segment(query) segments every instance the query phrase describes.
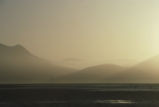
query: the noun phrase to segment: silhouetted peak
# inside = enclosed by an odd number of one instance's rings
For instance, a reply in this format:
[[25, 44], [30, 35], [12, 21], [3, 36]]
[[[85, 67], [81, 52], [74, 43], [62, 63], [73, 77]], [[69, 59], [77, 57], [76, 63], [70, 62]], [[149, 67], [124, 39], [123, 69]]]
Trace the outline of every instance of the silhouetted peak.
[[18, 44], [14, 46], [12, 46], [12, 48], [21, 50], [25, 50], [26, 52], [26, 50], [22, 45]]
[[1, 53], [12, 54], [24, 54], [22, 55], [26, 54], [24, 55], [29, 54], [31, 53], [21, 45], [19, 44], [13, 46], [9, 46], [2, 44], [0, 44], [0, 51]]
[[22, 49], [26, 49], [21, 45], [19, 44], [12, 46], [5, 45], [0, 43], [0, 48], [15, 48]]
[[14, 51], [25, 54], [30, 54], [30, 53], [26, 48], [19, 44], [16, 45], [11, 47]]

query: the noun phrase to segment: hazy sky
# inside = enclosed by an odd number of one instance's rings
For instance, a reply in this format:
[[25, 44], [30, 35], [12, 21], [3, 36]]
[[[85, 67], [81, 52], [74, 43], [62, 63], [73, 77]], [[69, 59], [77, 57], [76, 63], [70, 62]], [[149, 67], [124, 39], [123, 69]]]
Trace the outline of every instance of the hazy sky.
[[159, 54], [159, 0], [0, 0], [0, 42], [8, 45], [21, 44], [25, 46], [29, 50], [36, 55], [50, 60], [56, 63], [77, 67], [81, 67], [98, 64], [107, 63], [112, 63], [123, 64], [125, 65], [137, 62], [158, 54]]

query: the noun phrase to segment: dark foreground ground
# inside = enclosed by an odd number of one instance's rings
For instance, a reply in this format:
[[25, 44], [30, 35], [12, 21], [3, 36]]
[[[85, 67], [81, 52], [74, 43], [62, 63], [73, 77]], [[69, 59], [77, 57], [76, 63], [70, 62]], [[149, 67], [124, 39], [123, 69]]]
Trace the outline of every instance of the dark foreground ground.
[[109, 85], [105, 84], [101, 85], [94, 84], [94, 85], [87, 84], [83, 85], [82, 84], [78, 85], [73, 84], [65, 85], [59, 85], [55, 84], [57, 85], [0, 85], [0, 107], [159, 107], [159, 88], [158, 90], [159, 85], [128, 85]]

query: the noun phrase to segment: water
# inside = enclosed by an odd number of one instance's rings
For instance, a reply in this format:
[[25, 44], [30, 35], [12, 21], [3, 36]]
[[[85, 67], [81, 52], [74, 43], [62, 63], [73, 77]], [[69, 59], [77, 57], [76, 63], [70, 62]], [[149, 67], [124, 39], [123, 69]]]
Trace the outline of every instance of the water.
[[95, 103], [108, 104], [130, 104], [137, 103], [130, 100], [98, 100], [96, 101], [95, 102]]
[[39, 84], [17, 85], [13, 84], [15, 85], [0, 85], [0, 107], [159, 107], [159, 84]]

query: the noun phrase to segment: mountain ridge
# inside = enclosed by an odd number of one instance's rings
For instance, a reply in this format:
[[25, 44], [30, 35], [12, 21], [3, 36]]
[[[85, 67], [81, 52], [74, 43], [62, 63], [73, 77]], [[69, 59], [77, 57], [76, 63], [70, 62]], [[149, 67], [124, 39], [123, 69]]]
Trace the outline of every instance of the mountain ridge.
[[21, 45], [8, 46], [1, 44], [0, 45], [0, 83], [11, 83], [28, 83], [47, 82], [53, 82], [53, 80], [59, 76], [69, 74], [76, 70], [71, 68], [59, 66], [51, 64], [50, 62], [36, 56], [32, 54], [25, 48]]
[[61, 78], [61, 81], [59, 78], [59, 82], [64, 82], [68, 83], [66, 82], [81, 83], [98, 83], [102, 82], [101, 83], [105, 81], [103, 80], [107, 77], [114, 75], [114, 74], [119, 72], [124, 69], [125, 69], [125, 68], [118, 65], [112, 64], [101, 64], [103, 65], [99, 65], [88, 67], [84, 69], [78, 71], [72, 74], [68, 75], [65, 76]]
[[32, 54], [25, 48], [21, 45], [20, 44], [12, 46], [8, 46], [6, 45], [0, 44], [0, 83], [38, 83], [90, 83], [145, 83], [159, 83], [159, 55], [150, 58], [135, 65], [131, 67], [123, 67], [118, 65], [112, 64], [105, 64], [87, 67], [87, 68], [80, 70], [78, 70], [71, 68], [55, 65], [52, 64], [48, 61], [38, 57]]

